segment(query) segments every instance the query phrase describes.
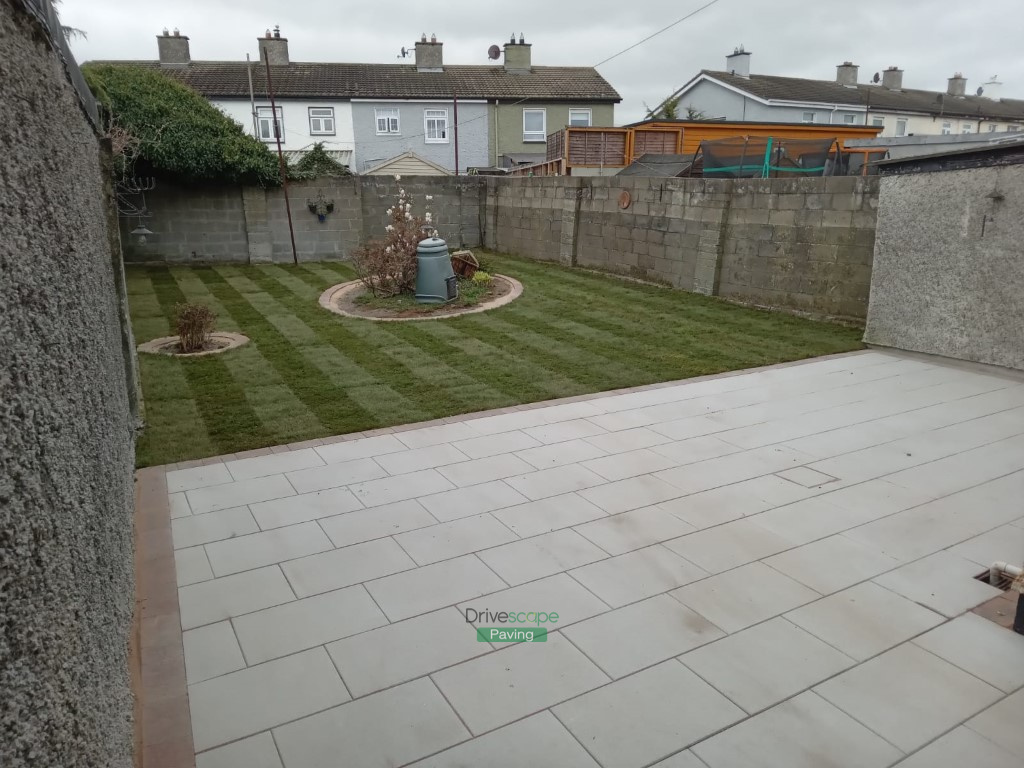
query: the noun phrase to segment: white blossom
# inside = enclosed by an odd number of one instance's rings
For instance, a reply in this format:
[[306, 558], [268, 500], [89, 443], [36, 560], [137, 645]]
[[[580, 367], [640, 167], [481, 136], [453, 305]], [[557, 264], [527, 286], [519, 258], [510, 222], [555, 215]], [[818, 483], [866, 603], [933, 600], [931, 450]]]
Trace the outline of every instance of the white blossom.
[[387, 210], [387, 214], [390, 215], [392, 215], [394, 210], [393, 208], [388, 208]]
[[431, 195], [426, 195], [425, 198], [428, 202], [429, 201], [433, 200], [433, 196]]
[[392, 250], [391, 246], [387, 246], [385, 249], [386, 254], [387, 253], [391, 253], [392, 251]]
[[407, 220], [411, 221], [413, 217], [412, 216], [410, 213], [406, 213], [406, 220]]
[[430, 212], [425, 213], [425, 221], [429, 224], [432, 220], [432, 216]]
[[404, 197], [405, 195], [406, 194], [404, 189], [400, 189], [400, 196]]
[[386, 231], [390, 232], [394, 230], [394, 226], [389, 224], [385, 227]]
[[395, 177], [396, 182], [401, 180], [401, 176], [396, 174]]

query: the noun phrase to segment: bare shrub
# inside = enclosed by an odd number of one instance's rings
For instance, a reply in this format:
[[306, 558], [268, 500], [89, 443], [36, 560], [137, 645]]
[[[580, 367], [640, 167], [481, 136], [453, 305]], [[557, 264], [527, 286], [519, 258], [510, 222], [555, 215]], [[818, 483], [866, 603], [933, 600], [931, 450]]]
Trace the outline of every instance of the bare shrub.
[[175, 305], [176, 319], [176, 325], [179, 338], [180, 351], [186, 353], [200, 351], [208, 345], [216, 320], [216, 313], [205, 304], [188, 302]]
[[[384, 239], [372, 240], [355, 250], [352, 255], [353, 264], [362, 282], [373, 295], [385, 298], [414, 290], [417, 267], [417, 245], [423, 240], [434, 235], [429, 211], [423, 217], [413, 216], [410, 196], [400, 187], [395, 205], [388, 209], [389, 222]], [[395, 178], [400, 182], [400, 175]]]

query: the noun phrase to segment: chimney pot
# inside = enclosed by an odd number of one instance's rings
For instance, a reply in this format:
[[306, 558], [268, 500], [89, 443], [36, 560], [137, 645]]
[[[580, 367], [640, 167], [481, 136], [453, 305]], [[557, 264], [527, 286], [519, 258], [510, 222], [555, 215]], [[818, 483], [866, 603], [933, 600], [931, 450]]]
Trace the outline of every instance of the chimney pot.
[[749, 78], [750, 74], [750, 52], [746, 52], [742, 44], [726, 57], [726, 71], [737, 76], [745, 78]]
[[902, 85], [903, 71], [896, 66], [892, 66], [883, 71], [882, 76], [882, 86], [889, 90], [902, 90]]
[[175, 28], [172, 34], [168, 34], [167, 30], [163, 29], [163, 35], [157, 37], [159, 62], [163, 66], [184, 66], [190, 63], [189, 38], [180, 34], [179, 30]]
[[525, 40], [524, 35], [523, 33], [520, 33], [519, 44], [525, 44]]

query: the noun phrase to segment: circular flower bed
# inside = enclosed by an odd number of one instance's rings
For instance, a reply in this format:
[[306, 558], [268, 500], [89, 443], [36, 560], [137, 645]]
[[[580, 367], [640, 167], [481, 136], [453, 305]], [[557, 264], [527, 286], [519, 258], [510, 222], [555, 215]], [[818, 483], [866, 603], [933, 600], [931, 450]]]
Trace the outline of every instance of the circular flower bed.
[[222, 353], [241, 346], [251, 341], [248, 337], [241, 334], [228, 332], [214, 332], [210, 335], [208, 344], [201, 350], [187, 353], [180, 351], [180, 336], [161, 337], [138, 345], [137, 350], [142, 353], [157, 354], [162, 354], [180, 357], [196, 357]]
[[522, 294], [524, 286], [517, 280], [507, 276], [495, 274], [485, 290], [474, 296], [471, 303], [456, 301], [444, 304], [418, 304], [409, 293], [386, 299], [378, 299], [369, 294], [364, 284], [358, 280], [335, 285], [323, 292], [319, 300], [320, 305], [330, 311], [340, 315], [379, 321], [410, 321], [439, 319], [483, 312], [508, 304]]

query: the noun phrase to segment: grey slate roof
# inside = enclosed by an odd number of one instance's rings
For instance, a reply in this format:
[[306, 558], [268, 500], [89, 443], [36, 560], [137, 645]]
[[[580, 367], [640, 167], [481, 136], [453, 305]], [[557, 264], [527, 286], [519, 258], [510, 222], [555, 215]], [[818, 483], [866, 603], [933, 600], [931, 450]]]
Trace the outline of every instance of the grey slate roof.
[[722, 71], [702, 70], [701, 74], [710, 76], [726, 84], [763, 99], [801, 101], [828, 104], [853, 104], [881, 110], [903, 111], [957, 117], [1024, 121], [1024, 100], [1005, 99], [997, 100], [971, 94], [964, 97], [955, 97], [939, 92], [914, 89], [890, 90], [876, 84], [859, 84], [850, 88], [832, 81], [754, 74], [746, 78]]
[[[619, 102], [622, 98], [594, 68], [534, 66], [529, 74], [507, 73], [502, 66], [446, 65], [443, 72], [418, 72], [415, 65], [394, 64], [324, 63], [293, 63], [270, 67], [275, 98], [313, 98], [450, 99], [453, 94], [469, 99], [525, 99], [543, 101]], [[156, 69], [188, 85], [207, 98], [249, 98], [249, 85], [246, 62], [220, 61], [196, 61], [180, 66], [161, 66], [157, 61], [98, 61], [94, 64], [131, 65]], [[266, 99], [265, 68], [255, 61], [251, 66], [255, 96]]]

